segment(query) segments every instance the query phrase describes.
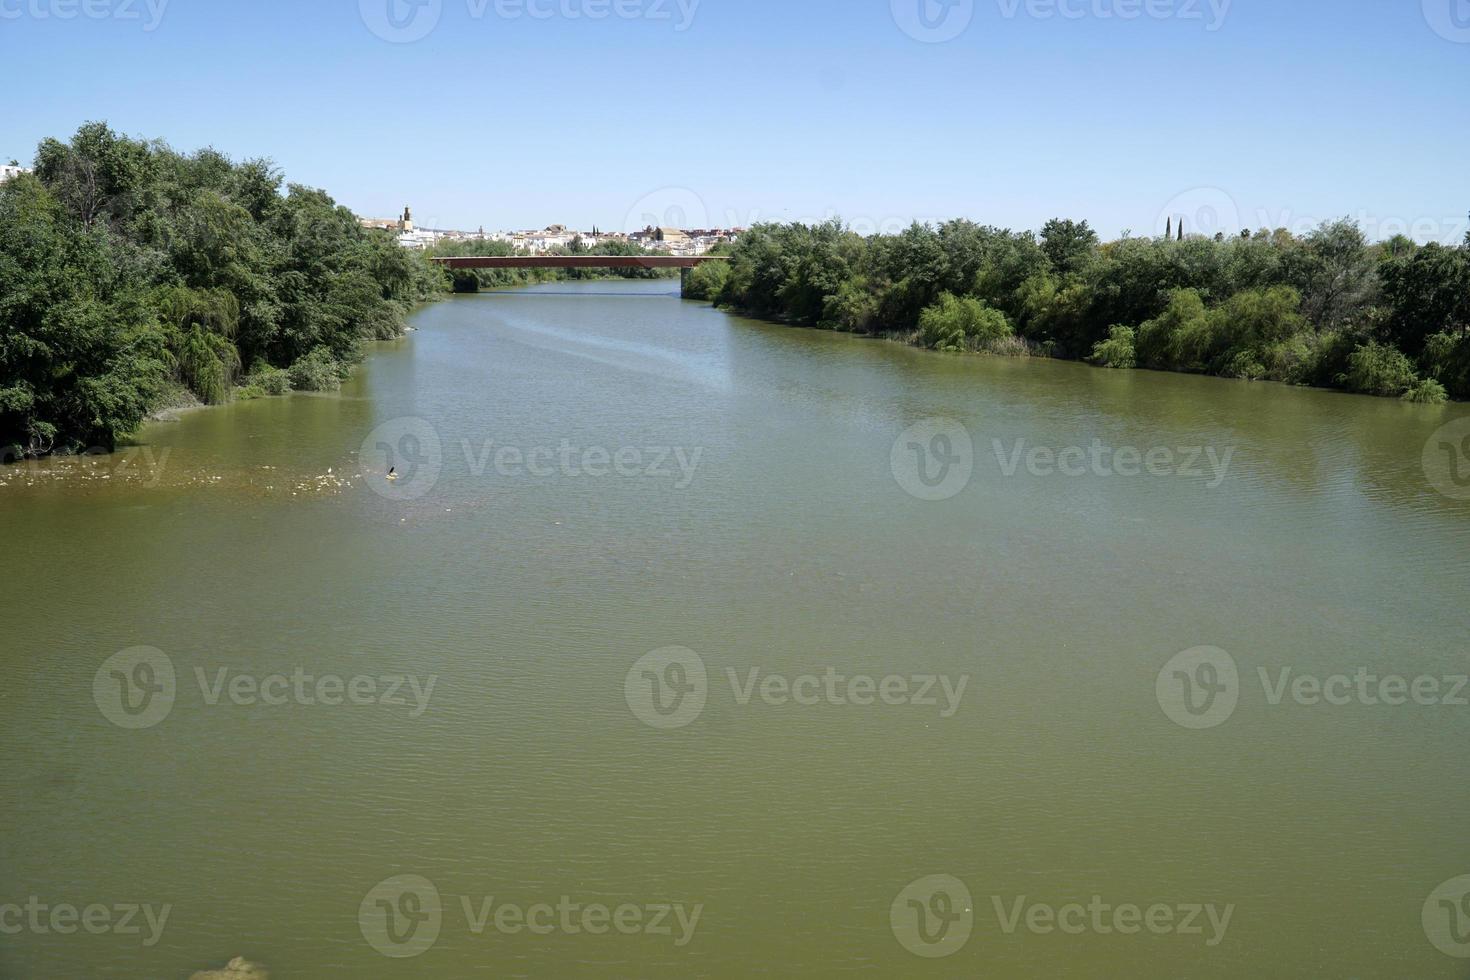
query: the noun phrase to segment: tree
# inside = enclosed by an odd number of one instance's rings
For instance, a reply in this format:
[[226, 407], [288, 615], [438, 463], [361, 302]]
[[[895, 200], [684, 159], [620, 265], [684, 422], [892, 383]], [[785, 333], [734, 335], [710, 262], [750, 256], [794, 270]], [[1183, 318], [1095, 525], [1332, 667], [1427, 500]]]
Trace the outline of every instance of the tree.
[[1052, 219], [1044, 225], [1041, 235], [1042, 248], [1056, 271], [1065, 273], [1077, 271], [1083, 263], [1089, 259], [1099, 243], [1097, 234], [1091, 229], [1086, 221], [1078, 222], [1061, 219]]

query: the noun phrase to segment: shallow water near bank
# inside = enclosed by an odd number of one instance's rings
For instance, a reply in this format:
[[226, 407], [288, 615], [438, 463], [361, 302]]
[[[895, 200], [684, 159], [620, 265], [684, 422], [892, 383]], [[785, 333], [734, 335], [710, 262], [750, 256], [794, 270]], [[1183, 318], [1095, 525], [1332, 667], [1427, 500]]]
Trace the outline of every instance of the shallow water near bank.
[[[1436, 492], [1423, 470], [1426, 442], [1469, 409], [1054, 362], [951, 356], [729, 317], [656, 282], [565, 284], [450, 299], [417, 313], [411, 338], [378, 347], [339, 395], [259, 399], [148, 426], [119, 454], [0, 470], [5, 752], [0, 758], [0, 903], [171, 907], [160, 936], [25, 929], [0, 941], [0, 976], [181, 977], [241, 953], [281, 977], [612, 976], [1465, 976], [1425, 928], [1431, 892], [1470, 869], [1464, 822], [1470, 706], [1316, 702], [1272, 694], [1281, 676], [1392, 675], [1445, 679], [1470, 672], [1470, 503]], [[1015, 905], [1087, 903], [1234, 907], [1225, 935], [1005, 927]], [[915, 957], [890, 919], [901, 891], [935, 874], [963, 882], [973, 902], [969, 940], [944, 961]], [[1185, 728], [1160, 704], [1160, 674], [1175, 655], [1204, 646], [1226, 651], [1238, 669], [1237, 706], [1213, 727]], [[430, 883], [441, 902], [435, 939], [411, 959], [382, 955], [374, 888], [407, 875]], [[694, 652], [707, 672], [703, 706], [680, 728], [638, 702], [641, 657], [675, 647]], [[113, 710], [109, 657], [141, 646], [161, 652], [177, 675], [166, 713], [156, 720]], [[496, 928], [493, 909], [562, 902], [641, 910], [638, 931]], [[856, 677], [936, 678], [933, 704], [850, 695]], [[811, 704], [763, 688], [768, 676], [819, 679]], [[1140, 473], [1119, 473], [1118, 450], [1137, 450]], [[673, 907], [702, 909], [685, 935]], [[670, 933], [643, 928], [667, 905]]]

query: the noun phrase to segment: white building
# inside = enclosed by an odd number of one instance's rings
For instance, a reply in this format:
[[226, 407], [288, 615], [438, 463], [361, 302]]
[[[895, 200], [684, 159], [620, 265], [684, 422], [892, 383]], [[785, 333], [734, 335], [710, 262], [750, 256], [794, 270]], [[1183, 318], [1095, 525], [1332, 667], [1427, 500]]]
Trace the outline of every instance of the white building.
[[7, 166], [0, 166], [0, 183], [4, 183], [22, 174], [31, 173], [30, 169], [17, 166], [5, 165]]

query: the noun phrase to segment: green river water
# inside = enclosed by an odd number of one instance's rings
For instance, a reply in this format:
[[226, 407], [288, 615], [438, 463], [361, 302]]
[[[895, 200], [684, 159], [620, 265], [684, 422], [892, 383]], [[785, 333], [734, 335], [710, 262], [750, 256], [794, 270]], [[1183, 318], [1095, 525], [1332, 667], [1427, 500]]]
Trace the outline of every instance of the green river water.
[[0, 978], [179, 978], [243, 954], [277, 977], [1256, 977], [1459, 978], [1470, 976], [1470, 705], [1470, 603], [1470, 445], [1466, 406], [1433, 408], [1318, 391], [1052, 362], [951, 356], [732, 317], [676, 297], [676, 283], [564, 283], [449, 300], [422, 310], [408, 339], [379, 347], [338, 396], [297, 395], [206, 410], [147, 427], [119, 454], [0, 469], [0, 666]]

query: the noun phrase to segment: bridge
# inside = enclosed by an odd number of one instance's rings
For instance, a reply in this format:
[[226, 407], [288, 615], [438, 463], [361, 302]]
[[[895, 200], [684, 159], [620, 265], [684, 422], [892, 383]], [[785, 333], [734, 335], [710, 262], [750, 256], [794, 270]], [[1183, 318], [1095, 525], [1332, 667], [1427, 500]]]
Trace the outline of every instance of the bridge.
[[449, 269], [570, 269], [603, 268], [620, 269], [637, 268], [681, 270], [681, 289], [686, 285], [689, 271], [704, 263], [729, 261], [727, 256], [680, 256], [659, 254], [655, 255], [548, 255], [457, 257], [432, 258], [431, 261]]

